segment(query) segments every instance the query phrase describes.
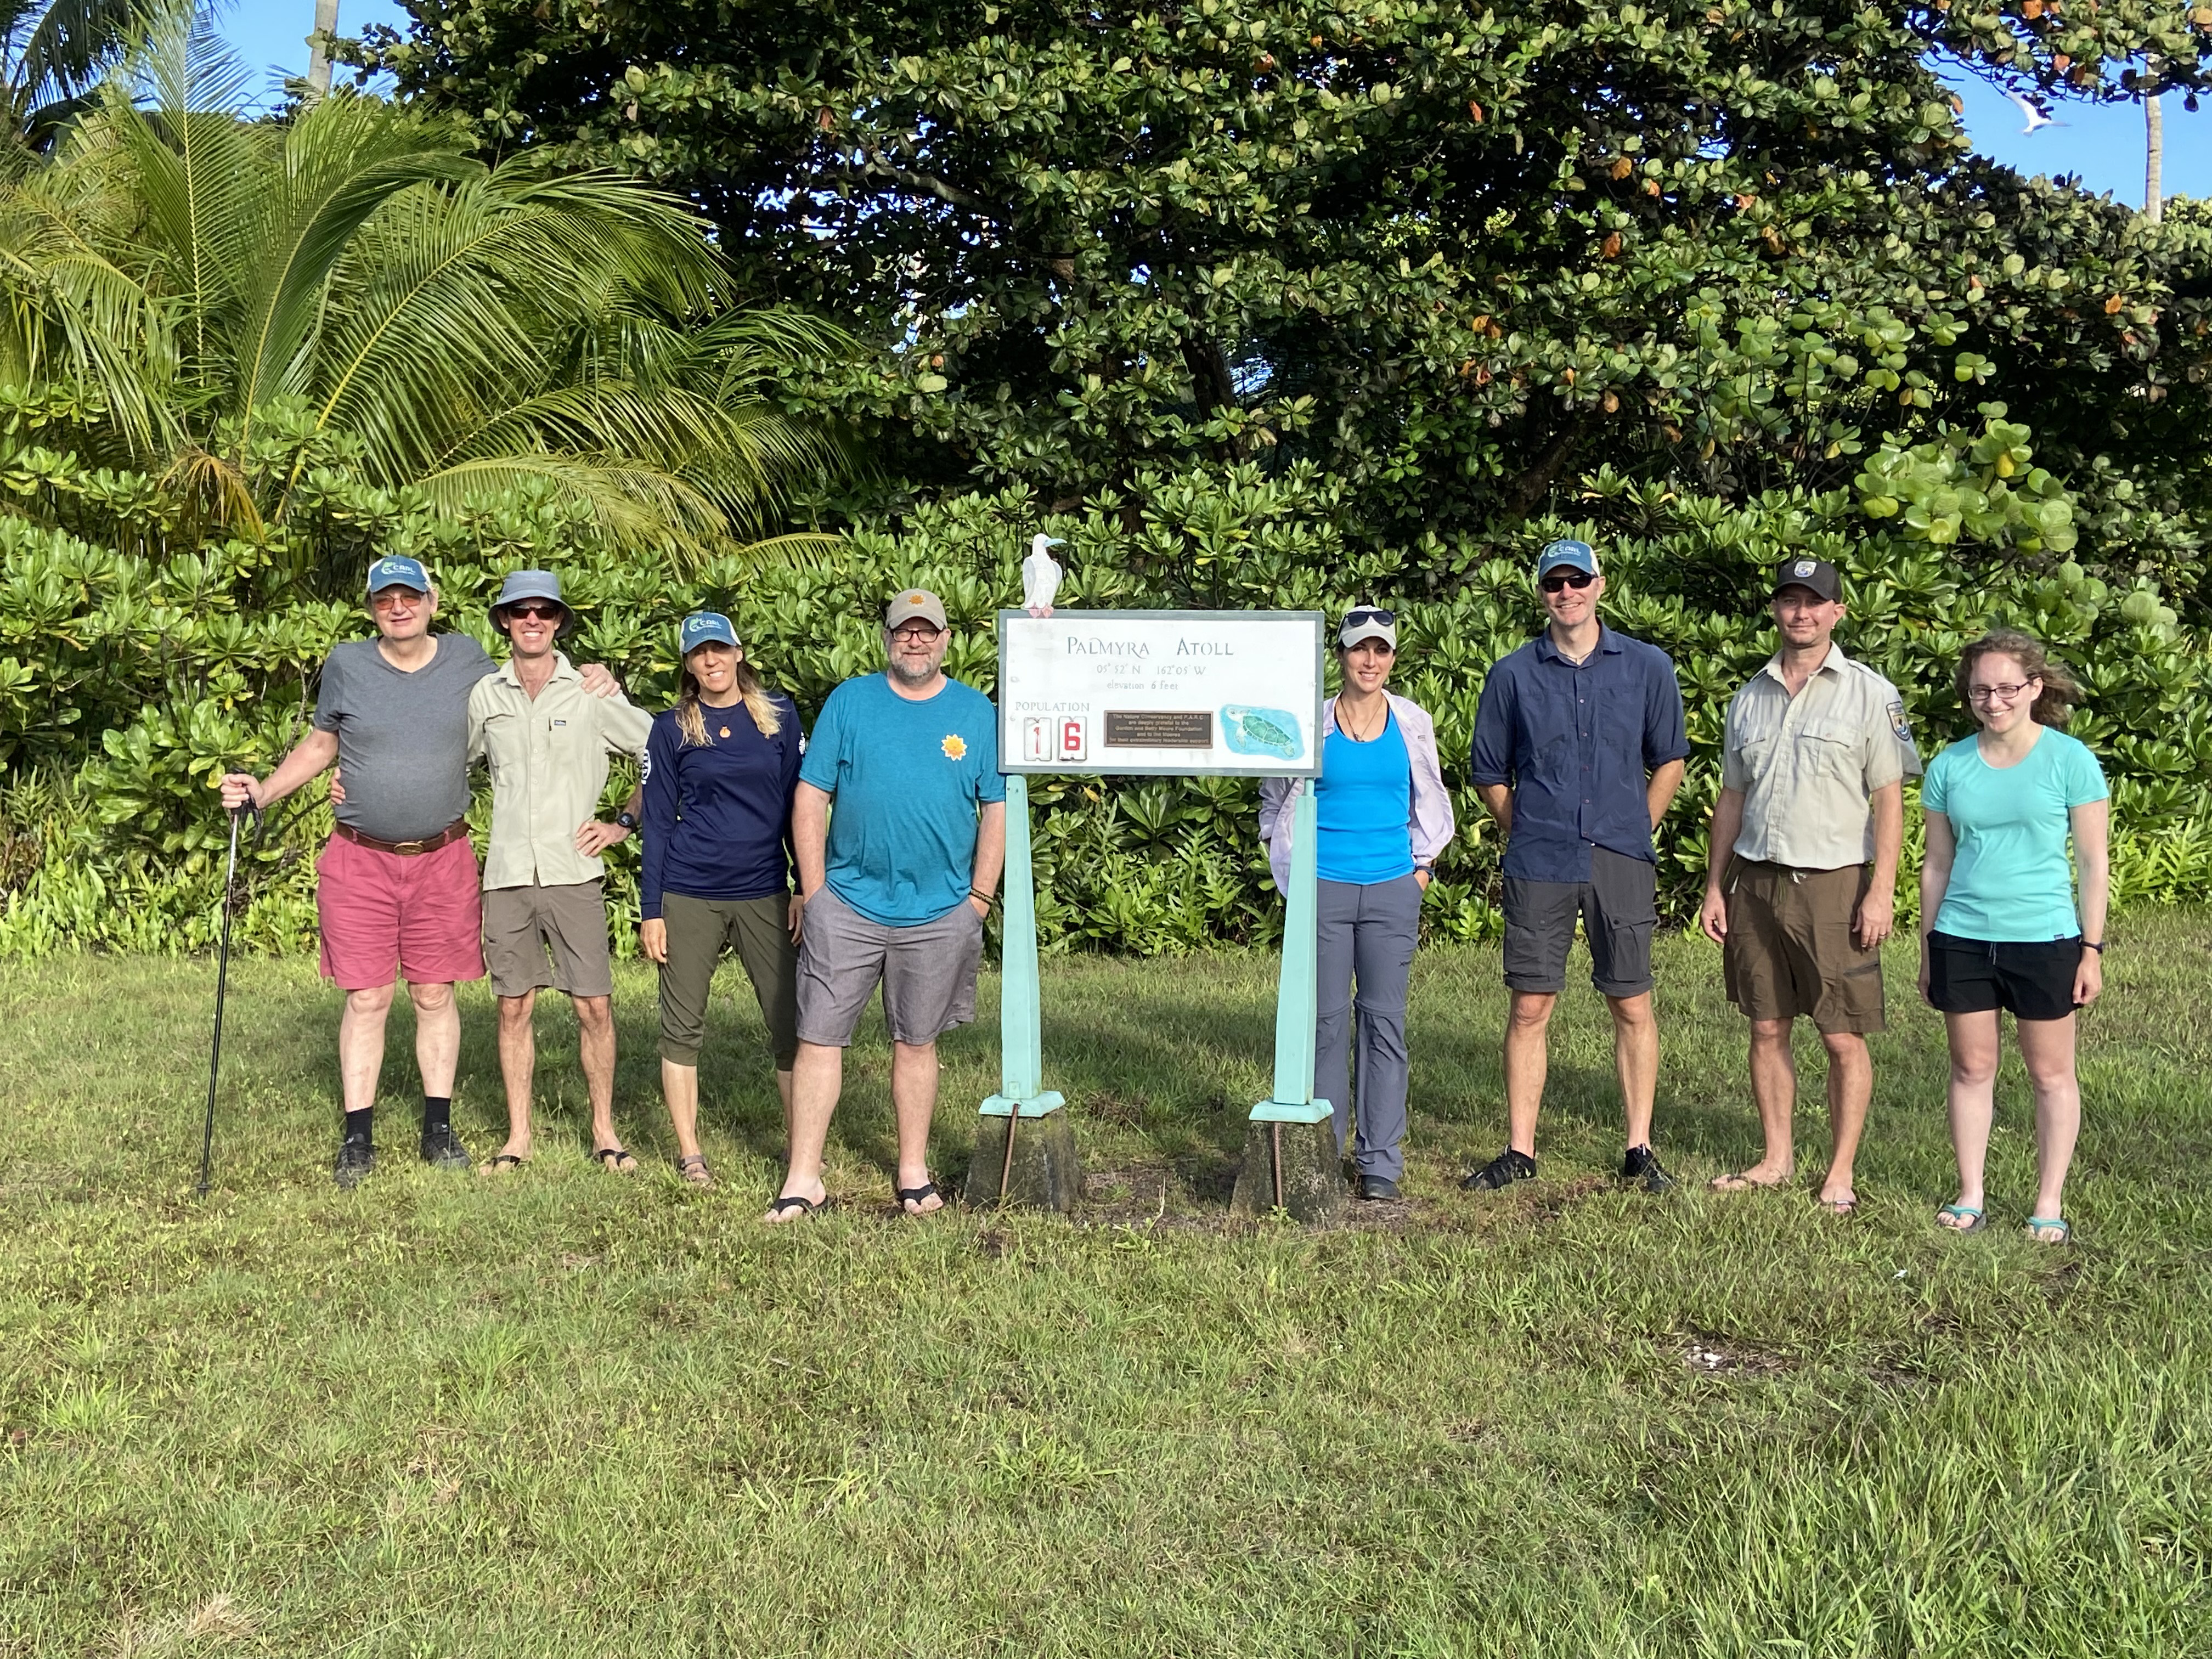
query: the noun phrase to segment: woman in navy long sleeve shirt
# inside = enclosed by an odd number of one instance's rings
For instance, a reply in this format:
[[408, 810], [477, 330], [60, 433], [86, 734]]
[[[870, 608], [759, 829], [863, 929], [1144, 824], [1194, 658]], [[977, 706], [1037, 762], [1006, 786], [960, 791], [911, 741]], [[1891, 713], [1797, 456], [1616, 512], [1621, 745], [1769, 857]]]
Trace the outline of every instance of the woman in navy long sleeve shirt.
[[703, 611], [687, 617], [681, 626], [682, 691], [678, 707], [656, 716], [647, 742], [643, 796], [641, 943], [647, 955], [660, 965], [660, 1041], [663, 1088], [678, 1144], [678, 1172], [696, 1186], [713, 1183], [696, 1139], [697, 1066], [711, 979], [724, 950], [734, 947], [753, 987], [769, 1033], [787, 1132], [796, 1038], [796, 945], [801, 908], [790, 883], [790, 815], [804, 744], [797, 708], [788, 698], [768, 690], [748, 663], [727, 617]]

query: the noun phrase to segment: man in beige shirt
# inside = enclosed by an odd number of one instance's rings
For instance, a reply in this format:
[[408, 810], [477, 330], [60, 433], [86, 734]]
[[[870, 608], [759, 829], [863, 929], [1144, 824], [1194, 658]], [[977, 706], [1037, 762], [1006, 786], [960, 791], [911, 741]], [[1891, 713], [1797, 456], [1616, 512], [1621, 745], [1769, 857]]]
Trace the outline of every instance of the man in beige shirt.
[[1723, 950], [1728, 994], [1751, 1021], [1750, 1074], [1765, 1144], [1759, 1163], [1711, 1182], [1723, 1192], [1785, 1186], [1794, 1176], [1793, 1115], [1796, 1086], [1790, 1030], [1798, 1014], [1811, 1016], [1826, 1048], [1832, 1153], [1819, 1200], [1833, 1214], [1855, 1209], [1854, 1160], [1871, 1096], [1871, 1066], [1864, 1035], [1885, 1025], [1879, 946], [1892, 933], [1894, 885], [1902, 840], [1902, 778], [1922, 771], [1899, 693], [1889, 682], [1833, 645], [1832, 631], [1845, 613], [1839, 574], [1830, 562], [1808, 558], [1786, 562], [1778, 572], [1773, 604], [1781, 649], [1731, 701], [1726, 723], [1722, 789], [1713, 811], [1701, 927]]
[[579, 1023], [580, 1058], [591, 1106], [593, 1154], [608, 1169], [633, 1172], [637, 1164], [618, 1140], [611, 1115], [616, 1048], [611, 1008], [612, 981], [599, 853], [629, 836], [636, 821], [628, 810], [611, 823], [596, 819], [612, 752], [643, 756], [652, 717], [619, 696], [592, 696], [556, 641], [569, 619], [556, 574], [526, 569], [508, 574], [490, 617], [512, 645], [508, 661], [474, 685], [469, 702], [469, 758], [487, 763], [493, 787], [493, 814], [483, 875], [483, 951], [500, 1011], [499, 1048], [510, 1122], [507, 1143], [483, 1166], [487, 1174], [518, 1169], [531, 1156], [535, 994], [550, 985], [570, 995]]

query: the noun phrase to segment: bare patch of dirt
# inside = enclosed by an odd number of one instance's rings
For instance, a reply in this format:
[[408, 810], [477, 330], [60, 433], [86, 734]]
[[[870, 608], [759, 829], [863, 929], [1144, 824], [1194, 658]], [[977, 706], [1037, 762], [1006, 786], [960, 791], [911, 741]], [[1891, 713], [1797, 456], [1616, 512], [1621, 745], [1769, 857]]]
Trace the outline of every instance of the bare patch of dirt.
[[1799, 1360], [1742, 1339], [1726, 1337], [1692, 1328], [1683, 1357], [1686, 1367], [1697, 1375], [1738, 1378], [1770, 1376], [1798, 1370]]

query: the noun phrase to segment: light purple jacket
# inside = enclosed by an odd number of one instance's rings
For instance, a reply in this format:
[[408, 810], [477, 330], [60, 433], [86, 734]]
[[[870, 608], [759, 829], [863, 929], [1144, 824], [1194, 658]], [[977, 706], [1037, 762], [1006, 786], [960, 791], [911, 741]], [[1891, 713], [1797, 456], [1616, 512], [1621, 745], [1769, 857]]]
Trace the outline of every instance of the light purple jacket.
[[[1450, 843], [1455, 830], [1455, 813], [1442, 777], [1431, 717], [1418, 705], [1386, 690], [1384, 693], [1407, 748], [1411, 766], [1410, 840], [1414, 863], [1427, 866]], [[1273, 880], [1279, 890], [1287, 891], [1295, 817], [1294, 803], [1309, 780], [1268, 778], [1261, 784], [1260, 825], [1261, 837], [1267, 848]], [[1322, 705], [1321, 741], [1334, 727], [1334, 697]]]

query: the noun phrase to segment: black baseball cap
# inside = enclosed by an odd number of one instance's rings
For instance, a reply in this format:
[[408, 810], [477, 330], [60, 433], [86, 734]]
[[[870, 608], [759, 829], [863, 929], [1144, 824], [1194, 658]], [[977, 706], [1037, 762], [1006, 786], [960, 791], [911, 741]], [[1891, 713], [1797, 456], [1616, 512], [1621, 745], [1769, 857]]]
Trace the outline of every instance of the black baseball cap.
[[1832, 603], [1841, 602], [1843, 595], [1841, 576], [1835, 565], [1828, 561], [1808, 558], [1800, 558], [1785, 562], [1777, 568], [1773, 593], [1778, 597], [1783, 589], [1793, 586], [1807, 588], [1825, 600]]

